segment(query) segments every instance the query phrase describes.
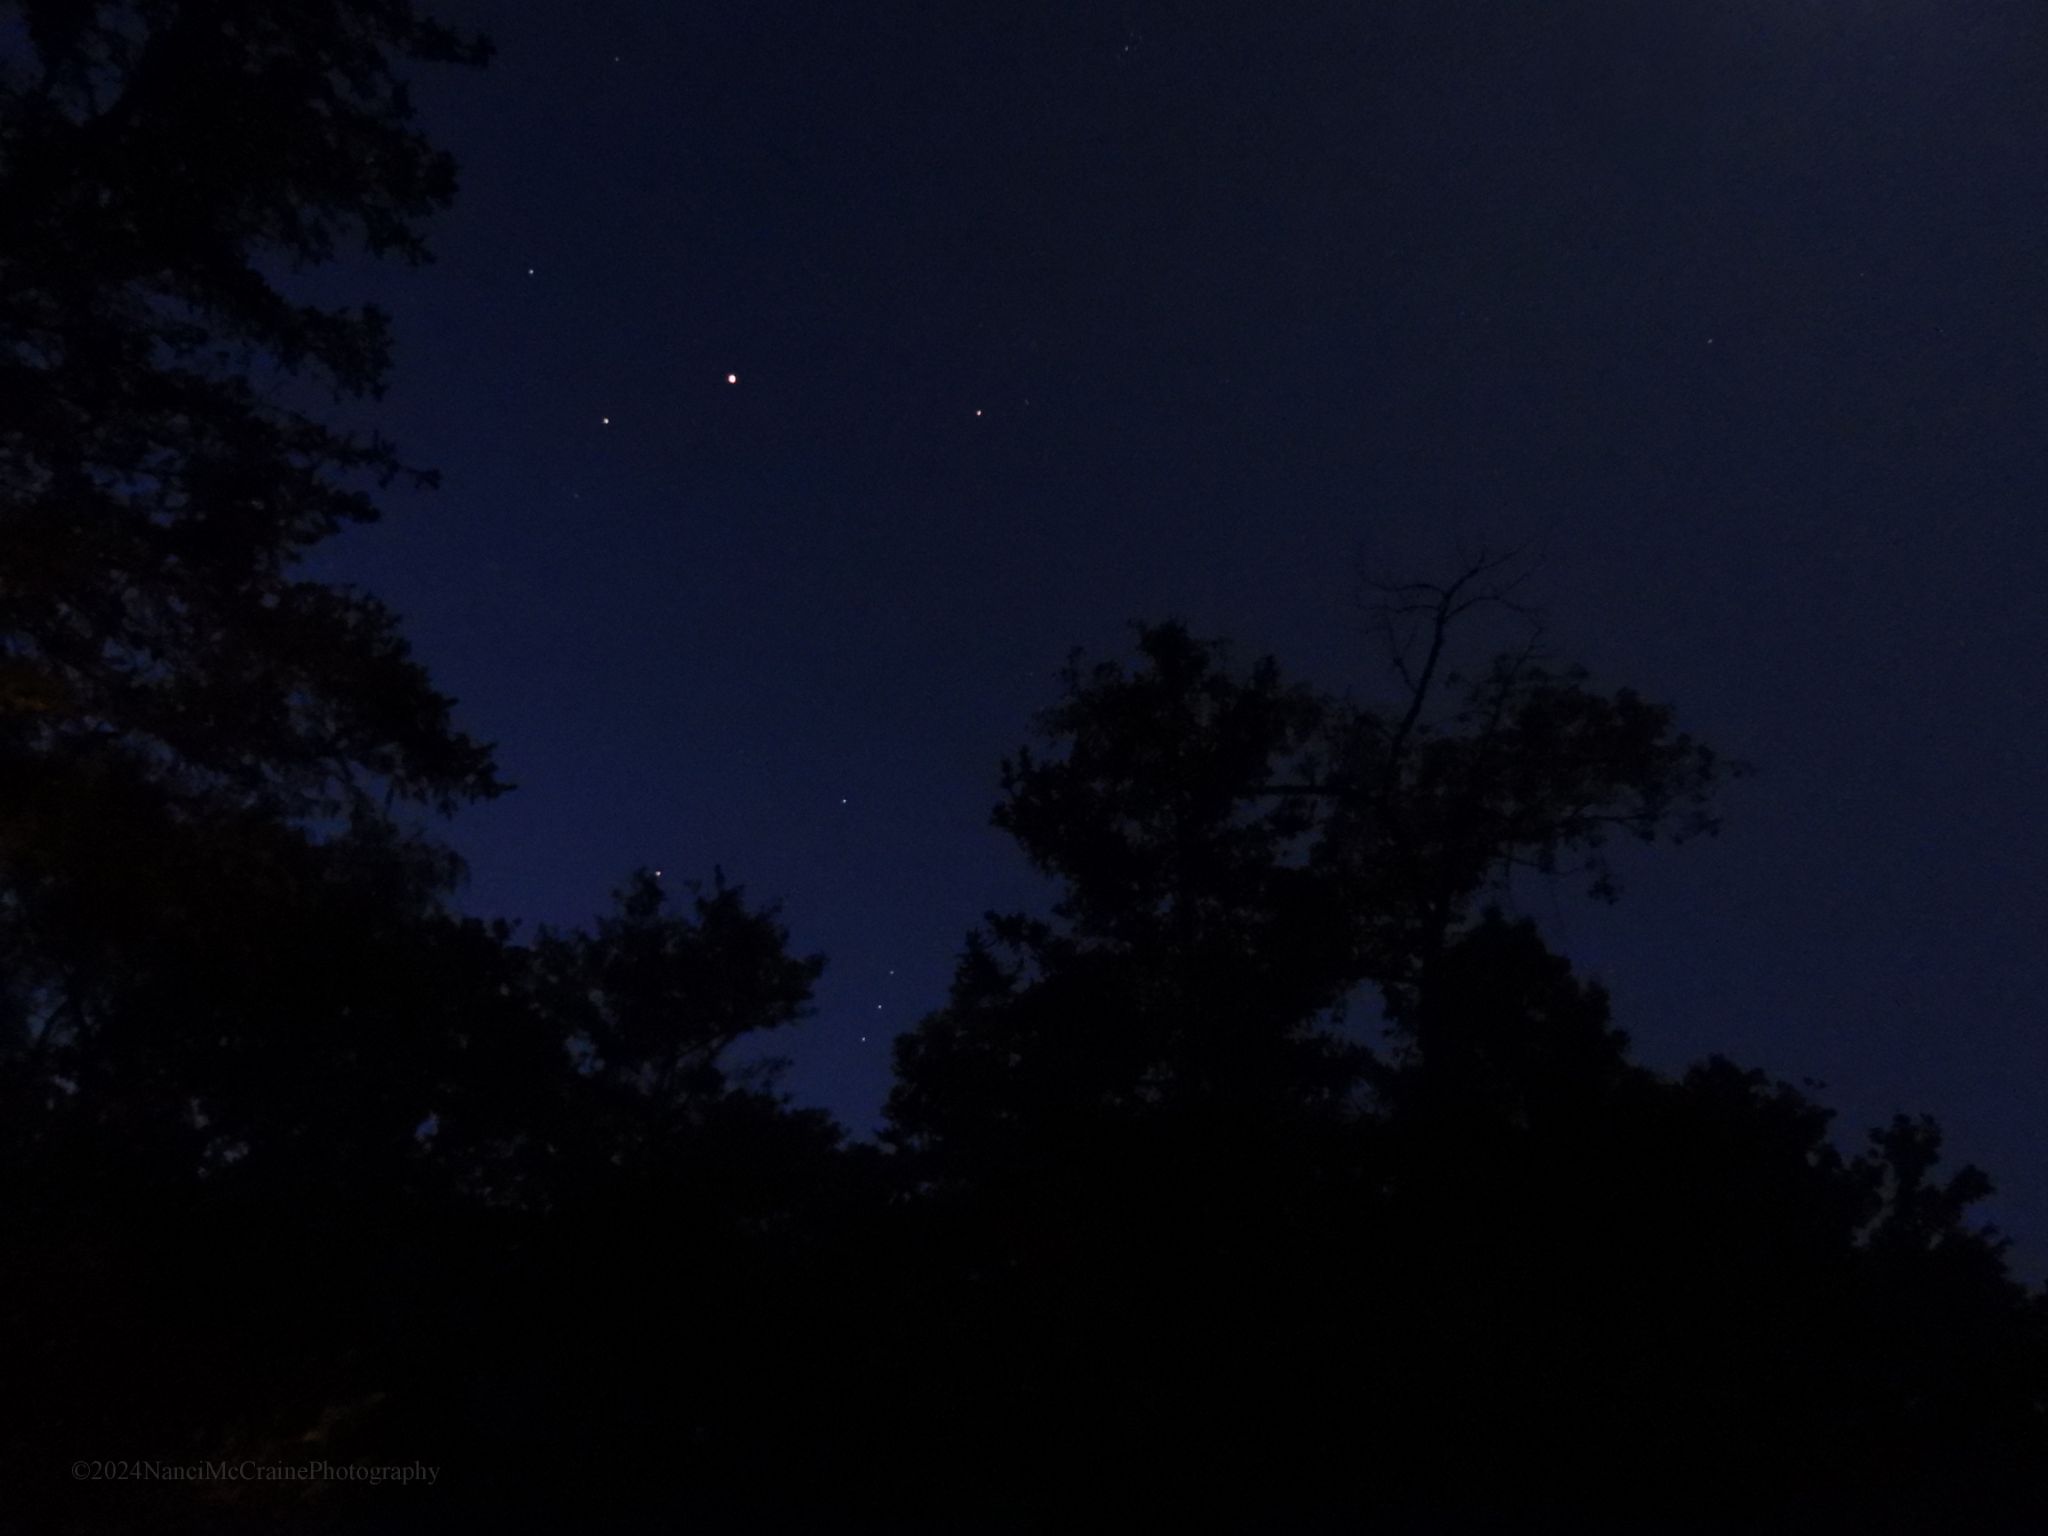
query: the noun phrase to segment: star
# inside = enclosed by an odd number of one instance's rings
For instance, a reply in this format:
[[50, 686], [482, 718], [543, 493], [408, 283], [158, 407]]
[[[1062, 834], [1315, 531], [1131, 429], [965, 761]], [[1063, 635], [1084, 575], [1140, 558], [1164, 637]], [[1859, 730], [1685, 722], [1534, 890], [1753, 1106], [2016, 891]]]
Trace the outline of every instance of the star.
[[601, 418], [601, 424], [607, 426], [611, 425], [611, 419], [608, 415]]
[[737, 374], [733, 372], [729, 372], [726, 376], [726, 382], [730, 385], [736, 385], [738, 381]]

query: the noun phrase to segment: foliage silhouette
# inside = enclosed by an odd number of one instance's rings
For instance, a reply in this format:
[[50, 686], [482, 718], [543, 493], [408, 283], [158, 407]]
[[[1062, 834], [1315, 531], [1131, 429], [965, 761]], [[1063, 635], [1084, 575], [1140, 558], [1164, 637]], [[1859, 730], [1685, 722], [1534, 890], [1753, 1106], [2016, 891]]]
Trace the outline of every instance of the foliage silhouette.
[[[1050, 919], [995, 915], [965, 948], [950, 1001], [900, 1042], [890, 1135], [915, 1189], [975, 1377], [1015, 1384], [1000, 1429], [951, 1441], [946, 1457], [1071, 1500], [1086, 1479], [1046, 1480], [1107, 1447], [1128, 1483], [1201, 1512], [1602, 1517], [1631, 1523], [1773, 1517], [1884, 1525], [2037, 1507], [2045, 1387], [2039, 1302], [2005, 1275], [1999, 1242], [1966, 1220], [1989, 1183], [1974, 1168], [1932, 1183], [1933, 1127], [1903, 1119], [1850, 1159], [1828, 1139], [1829, 1114], [1795, 1091], [1716, 1058], [1673, 1081], [1632, 1063], [1601, 991], [1485, 899], [1513, 869], [1578, 863], [1597, 894], [1615, 894], [1599, 841], [1609, 828], [1648, 838], [1710, 830], [1709, 796], [1731, 770], [1633, 694], [1602, 695], [1522, 650], [1496, 662], [1439, 714], [1430, 697], [1460, 603], [1492, 567], [1479, 562], [1427, 594], [1430, 643], [1394, 712], [1364, 711], [1286, 684], [1269, 661], [1233, 675], [1222, 652], [1169, 625], [1140, 634], [1140, 667], [1075, 668], [1048, 723], [1055, 750], [1012, 760], [996, 818], [1065, 889]], [[1378, 1046], [1344, 1026], [1345, 1008], [1376, 994], [1389, 1034]], [[972, 1390], [943, 1371], [934, 1398]]]
[[[390, 817], [396, 802], [443, 808], [500, 791], [487, 748], [463, 736], [381, 605], [366, 595], [298, 578], [294, 565], [321, 538], [376, 514], [364, 477], [388, 479], [401, 469], [391, 445], [332, 428], [286, 399], [325, 386], [338, 396], [375, 394], [389, 362], [385, 320], [375, 310], [324, 310], [291, 301], [271, 274], [324, 261], [346, 243], [420, 260], [421, 222], [453, 193], [452, 165], [413, 131], [400, 62], [481, 60], [483, 45], [416, 17], [405, 4], [26, 4], [13, 6], [28, 40], [0, 73], [0, 329], [0, 769], [8, 810], [0, 829], [0, 940], [12, 1092], [89, 1117], [120, 1098], [145, 1144], [189, 1166], [207, 1150], [245, 1148], [243, 1117], [278, 1113], [279, 1059], [307, 1042], [259, 1021], [276, 1013], [233, 951], [301, 950], [344, 912], [423, 915], [456, 874], [454, 859]], [[291, 1072], [311, 1084], [327, 1070], [311, 1046]]]
[[[390, 443], [328, 424], [313, 402], [378, 394], [389, 363], [388, 325], [374, 308], [322, 309], [290, 297], [288, 274], [354, 246], [424, 260], [424, 221], [453, 195], [453, 164], [413, 127], [406, 65], [481, 62], [488, 48], [394, 0], [29, 3], [7, 7], [23, 38], [0, 78], [0, 721], [0, 1103], [11, 1262], [3, 1275], [9, 1469], [47, 1493], [57, 1445], [136, 1454], [290, 1448], [306, 1425], [356, 1423], [367, 1405], [446, 1392], [461, 1355], [434, 1342], [517, 1255], [534, 1268], [542, 1216], [642, 1209], [598, 1174], [630, 1150], [666, 1182], [632, 1199], [666, 1198], [683, 1170], [738, 1222], [775, 1219], [775, 1154], [797, 1161], [837, 1142], [824, 1117], [787, 1115], [769, 1090], [725, 1088], [710, 1060], [738, 1034], [794, 1018], [816, 966], [779, 958], [781, 932], [722, 888], [692, 923], [650, 928], [643, 883], [612, 930], [522, 949], [509, 931], [446, 910], [460, 864], [403, 809], [444, 810], [503, 791], [487, 747], [467, 737], [375, 598], [301, 577], [300, 557], [343, 526], [375, 517], [374, 489], [409, 471]], [[716, 1148], [724, 1180], [703, 1176], [672, 1126], [632, 1122], [622, 1050], [668, 1050], [690, 1080], [647, 1110], [689, 1108], [698, 1145]], [[702, 981], [714, 1038], [659, 1039], [657, 988]], [[643, 934], [681, 935], [687, 955], [637, 955]], [[604, 1004], [571, 991], [575, 968], [600, 965]], [[566, 1048], [579, 1038], [601, 1051], [590, 1071]]]

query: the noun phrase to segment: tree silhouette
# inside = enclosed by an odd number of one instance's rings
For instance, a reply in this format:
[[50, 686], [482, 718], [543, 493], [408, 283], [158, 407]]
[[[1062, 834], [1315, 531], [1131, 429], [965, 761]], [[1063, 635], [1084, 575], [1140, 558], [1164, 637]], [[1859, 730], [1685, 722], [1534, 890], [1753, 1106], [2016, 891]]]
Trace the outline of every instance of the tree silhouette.
[[[390, 362], [383, 315], [300, 303], [288, 277], [347, 248], [423, 260], [423, 222], [453, 195], [453, 165], [414, 130], [405, 65], [481, 62], [486, 47], [393, 1], [16, 5], [25, 40], [0, 73], [0, 678], [0, 1147], [13, 1260], [0, 1268], [8, 1469], [47, 1492], [58, 1451], [121, 1445], [132, 1454], [297, 1456], [346, 1446], [410, 1460], [432, 1445], [499, 1459], [523, 1443], [620, 1469], [676, 1432], [708, 1466], [763, 1458], [755, 1424], [793, 1420], [754, 1349], [832, 1234], [881, 1198], [872, 1160], [843, 1154], [828, 1116], [789, 1111], [764, 1068], [735, 1075], [724, 1055], [742, 1036], [800, 1018], [819, 964], [789, 955], [781, 924], [721, 880], [677, 918], [643, 875], [593, 934], [545, 934], [533, 943], [447, 910], [460, 863], [413, 817], [502, 792], [488, 748], [466, 736], [374, 597], [304, 579], [298, 562], [321, 539], [376, 515], [375, 490], [408, 470], [391, 444], [324, 421], [318, 399], [375, 396]], [[578, 1313], [639, 1320], [636, 1342], [601, 1348], [533, 1326], [535, 1316]], [[659, 1324], [676, 1307], [720, 1320], [686, 1344]], [[662, 1418], [686, 1373], [707, 1393], [686, 1423]]]
[[[481, 59], [481, 46], [388, 3], [10, 5], [22, 38], [0, 70], [0, 729], [0, 1105], [12, 1263], [1, 1286], [12, 1429], [34, 1415], [37, 1445], [222, 1446], [222, 1426], [315, 1411], [334, 1400], [415, 1219], [394, 1203], [420, 1184], [420, 1125], [465, 1074], [496, 995], [503, 935], [442, 911], [456, 861], [395, 809], [440, 807], [499, 792], [488, 749], [466, 737], [374, 598], [302, 579], [295, 564], [321, 538], [375, 515], [372, 488], [402, 468], [391, 445], [324, 424], [304, 401], [377, 392], [389, 358], [385, 321], [375, 310], [320, 310], [287, 297], [283, 271], [322, 262], [349, 243], [418, 260], [422, 221], [453, 192], [450, 163], [412, 131], [401, 63]], [[40, 1487], [57, 1461], [15, 1466]]]
[[[1829, 1114], [1796, 1091], [1716, 1058], [1673, 1080], [1633, 1064], [1602, 993], [1488, 899], [1514, 869], [1575, 873], [1612, 899], [1603, 839], [1711, 831], [1710, 796], [1736, 767], [1674, 729], [1670, 711], [1515, 650], [1464, 681], [1446, 667], [1451, 628], [1474, 603], [1505, 596], [1478, 561], [1449, 584], [1395, 588], [1422, 626], [1411, 648], [1392, 647], [1403, 690], [1393, 710], [1372, 710], [1286, 684], [1269, 661], [1241, 674], [1176, 625], [1142, 631], [1139, 667], [1070, 668], [1065, 699], [1046, 719], [1054, 750], [1012, 759], [996, 819], [1063, 888], [1049, 919], [999, 914], [968, 939], [948, 1003], [901, 1040], [889, 1135], [912, 1185], [943, 1336], [919, 1391], [931, 1402], [976, 1401], [982, 1416], [919, 1428], [954, 1475], [1037, 1480], [1050, 1508], [1108, 1471], [1147, 1504], [1211, 1516], [1537, 1519], [1886, 1521], [1982, 1518], [2038, 1506], [2048, 1370], [2037, 1299], [2005, 1276], [1999, 1243], [1966, 1219], [1989, 1184], [1972, 1168], [1933, 1183], [1937, 1139], [1926, 1122], [1900, 1121], [1851, 1158], [1829, 1140]], [[1344, 1025], [1346, 1005], [1376, 995], [1390, 1034], [1378, 1048]]]
[[[453, 859], [388, 822], [395, 802], [442, 807], [500, 791], [487, 748], [463, 736], [382, 606], [367, 595], [299, 578], [294, 566], [319, 539], [376, 514], [368, 483], [401, 471], [391, 445], [331, 427], [292, 402], [325, 387], [339, 396], [375, 394], [389, 362], [385, 319], [373, 309], [325, 310], [290, 300], [273, 274], [326, 260], [349, 242], [416, 261], [425, 255], [420, 223], [453, 193], [452, 166], [413, 131], [401, 62], [481, 60], [483, 45], [419, 18], [404, 4], [28, 4], [17, 7], [28, 42], [0, 74], [0, 334], [0, 776], [8, 809], [0, 828], [0, 946], [12, 1089], [30, 1101], [128, 1092], [174, 1106], [196, 1099], [213, 1133], [187, 1140], [235, 1145], [191, 1042], [168, 1043], [184, 956], [227, 965], [218, 889], [280, 913], [267, 932], [322, 933], [322, 905], [351, 880], [418, 913], [454, 876]], [[232, 1052], [243, 1029], [224, 1025], [210, 1050]], [[310, 906], [283, 919], [288, 887]], [[260, 953], [262, 925], [239, 940]]]
[[[1484, 893], [1517, 866], [1553, 871], [1573, 856], [1598, 893], [1613, 893], [1602, 844], [1616, 830], [1647, 840], [1713, 829], [1705, 806], [1732, 769], [1672, 725], [1670, 712], [1628, 692], [1597, 694], [1579, 671], [1551, 671], [1526, 647], [1468, 683], [1442, 667], [1452, 625], [1475, 605], [1504, 596], [1488, 579], [1499, 563], [1480, 560], [1447, 585], [1401, 589], [1426, 595], [1427, 655], [1414, 667], [1395, 654], [1405, 693], [1393, 710], [1368, 709], [1284, 683], [1270, 660], [1233, 676], [1224, 651], [1168, 624], [1140, 634], [1141, 669], [1069, 666], [1065, 699], [1043, 722], [1059, 753], [1008, 761], [996, 820], [1063, 889], [1051, 922], [1004, 916], [970, 941], [951, 1005], [904, 1042], [891, 1115], [900, 1144], [940, 1161], [967, 1136], [1063, 1116], [1175, 1101], [1337, 1102], [1355, 1082], [1361, 1059], [1323, 1027], [1361, 985], [1405, 999]], [[1077, 989], [1117, 1022], [1083, 1033], [1067, 1022]]]
[[400, 61], [481, 61], [483, 45], [417, 18], [405, 4], [336, 3], [290, 8], [218, 0], [204, 4], [22, 5], [33, 60], [11, 60], [0, 96], [0, 191], [10, 212], [0, 250], [0, 397], [13, 402], [0, 429], [7, 590], [6, 691], [13, 737], [121, 758], [187, 791], [204, 786], [289, 815], [335, 814], [371, 782], [402, 797], [445, 804], [495, 790], [487, 751], [449, 728], [447, 705], [408, 656], [389, 613], [367, 596], [293, 578], [299, 556], [344, 525], [376, 516], [364, 475], [388, 480], [402, 469], [390, 444], [335, 429], [287, 401], [323, 387], [343, 397], [378, 393], [389, 363], [388, 323], [376, 309], [326, 310], [292, 301], [270, 274], [327, 260], [346, 242], [416, 261], [426, 254], [420, 222], [453, 195], [453, 165], [414, 132]]

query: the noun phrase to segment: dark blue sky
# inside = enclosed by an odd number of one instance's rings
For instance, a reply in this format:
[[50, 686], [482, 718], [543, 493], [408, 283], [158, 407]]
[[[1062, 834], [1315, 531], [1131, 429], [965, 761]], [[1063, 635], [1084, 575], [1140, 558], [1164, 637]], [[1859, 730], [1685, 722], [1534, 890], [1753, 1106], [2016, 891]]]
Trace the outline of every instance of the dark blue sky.
[[1534, 544], [1556, 649], [1678, 707], [1687, 727], [1760, 770], [1730, 796], [1723, 839], [1637, 860], [1612, 912], [1538, 895], [1524, 902], [1583, 967], [1607, 980], [1646, 1061], [1670, 1068], [1710, 1051], [1825, 1084], [1848, 1132], [1902, 1109], [1931, 1111], [2003, 1187], [1994, 1205], [2030, 1274], [2048, 1268], [2048, 912], [2042, 716], [2048, 705], [2048, 217], [2048, 22], [2032, 1], [1249, 5], [717, 4], [441, 5], [499, 40], [492, 70], [420, 80], [428, 128], [462, 160], [464, 192], [423, 272], [341, 275], [396, 311], [400, 366], [379, 420], [447, 483], [338, 542], [324, 563], [389, 597], [472, 730], [497, 741], [518, 793], [458, 820], [475, 910], [561, 924], [589, 919], [633, 865], [730, 876], [783, 903], [798, 946], [831, 956], [817, 1020], [787, 1041], [795, 1093], [865, 1128], [887, 1084], [889, 1037], [938, 999], [964, 929], [1035, 887], [988, 821], [999, 758], [1022, 740], [1068, 648], [1120, 649], [1132, 620], [1170, 616], [1367, 695], [1383, 682], [1353, 602], [1356, 563], [1396, 577], [1447, 571], [1453, 543]]

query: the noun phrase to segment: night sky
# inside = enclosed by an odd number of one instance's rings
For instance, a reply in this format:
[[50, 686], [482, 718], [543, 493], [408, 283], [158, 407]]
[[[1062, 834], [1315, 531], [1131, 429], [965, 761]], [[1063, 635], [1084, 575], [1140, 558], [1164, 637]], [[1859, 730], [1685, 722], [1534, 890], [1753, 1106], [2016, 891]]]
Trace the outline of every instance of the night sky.
[[467, 727], [496, 742], [516, 793], [457, 819], [473, 911], [561, 925], [590, 920], [633, 866], [731, 878], [782, 902], [798, 948], [830, 955], [815, 1020], [784, 1039], [791, 1092], [867, 1130], [888, 1084], [890, 1038], [939, 1000], [962, 934], [986, 908], [1040, 900], [1040, 886], [988, 821], [1001, 757], [1024, 741], [1070, 647], [1121, 654], [1136, 620], [1176, 617], [1318, 683], [1384, 690], [1353, 574], [1444, 576], [1458, 545], [1529, 546], [1555, 652], [1677, 706], [1683, 726], [1759, 770], [1729, 793], [1722, 839], [1626, 859], [1618, 908], [1522, 889], [1516, 903], [1612, 992], [1644, 1061], [1673, 1069], [1712, 1050], [1824, 1088], [1846, 1137], [1902, 1108], [1940, 1117], [1952, 1155], [1984, 1164], [2026, 1278], [2048, 1269], [2048, 916], [2042, 752], [2048, 693], [2048, 216], [2048, 13], [2034, 0], [1616, 4], [814, 4], [592, 1], [435, 7], [497, 38], [493, 68], [418, 79], [424, 121], [465, 173], [431, 268], [324, 275], [322, 293], [376, 296], [396, 313], [399, 365], [377, 420], [446, 485], [389, 498], [386, 522], [342, 537], [320, 563], [390, 599]]

